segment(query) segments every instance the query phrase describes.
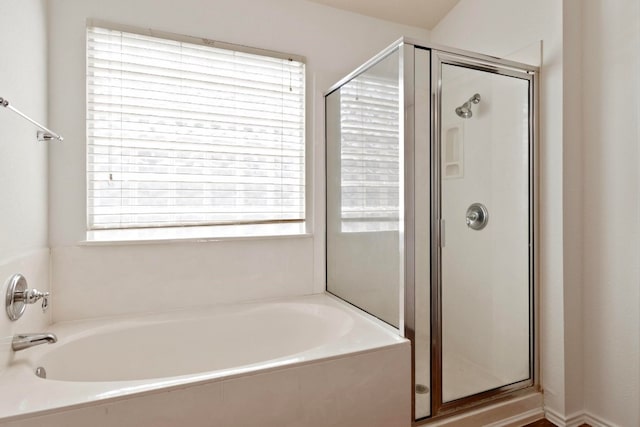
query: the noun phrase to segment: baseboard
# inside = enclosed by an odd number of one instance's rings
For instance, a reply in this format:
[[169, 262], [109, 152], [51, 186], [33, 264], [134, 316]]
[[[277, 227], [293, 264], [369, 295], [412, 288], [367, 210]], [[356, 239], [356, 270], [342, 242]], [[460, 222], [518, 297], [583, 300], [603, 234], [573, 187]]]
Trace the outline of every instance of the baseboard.
[[604, 420], [593, 415], [587, 412], [583, 412], [575, 413], [569, 416], [565, 417], [550, 408], [545, 408], [544, 410], [545, 416], [548, 420], [560, 427], [578, 427], [584, 424], [587, 424], [592, 427], [620, 427], [615, 424]]
[[[567, 417], [564, 425], [567, 427], [578, 427], [584, 424], [585, 422], [585, 414], [583, 413], [575, 413]], [[591, 426], [594, 427], [596, 426]]]
[[545, 418], [551, 422], [559, 427], [577, 427], [584, 423], [583, 421], [584, 415], [583, 413], [579, 413], [566, 417], [553, 410], [549, 408], [544, 408]]
[[589, 425], [593, 427], [619, 427], [619, 426], [613, 423], [604, 420], [593, 415], [589, 413], [585, 413], [584, 416], [584, 422]]
[[575, 413], [566, 417], [553, 410], [549, 408], [545, 408], [545, 417], [550, 421], [556, 425], [560, 427], [578, 427], [585, 423], [585, 414], [582, 412]]

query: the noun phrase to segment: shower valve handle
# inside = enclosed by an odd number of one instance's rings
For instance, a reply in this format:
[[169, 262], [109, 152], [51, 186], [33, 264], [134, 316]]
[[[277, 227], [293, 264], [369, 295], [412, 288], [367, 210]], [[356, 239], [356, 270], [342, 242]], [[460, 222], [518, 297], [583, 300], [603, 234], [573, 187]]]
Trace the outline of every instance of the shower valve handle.
[[25, 304], [33, 304], [42, 299], [42, 309], [44, 313], [49, 307], [49, 300], [50, 292], [43, 292], [36, 289], [29, 289], [24, 291], [21, 296], [18, 292], [15, 299], [17, 301], [23, 300]]
[[483, 204], [479, 203], [474, 203], [467, 209], [466, 216], [466, 224], [470, 229], [475, 230], [481, 230], [486, 227], [488, 220], [489, 216], [487, 208]]
[[26, 278], [22, 274], [18, 273], [11, 276], [7, 284], [7, 290], [5, 296], [5, 307], [7, 315], [11, 321], [17, 321], [23, 314], [27, 305], [34, 304], [42, 299], [42, 309], [44, 313], [47, 310], [50, 302], [50, 292], [43, 292], [36, 289], [29, 289]]
[[476, 221], [477, 221], [479, 216], [477, 212], [471, 212], [466, 218], [466, 222], [467, 226], [469, 226]]

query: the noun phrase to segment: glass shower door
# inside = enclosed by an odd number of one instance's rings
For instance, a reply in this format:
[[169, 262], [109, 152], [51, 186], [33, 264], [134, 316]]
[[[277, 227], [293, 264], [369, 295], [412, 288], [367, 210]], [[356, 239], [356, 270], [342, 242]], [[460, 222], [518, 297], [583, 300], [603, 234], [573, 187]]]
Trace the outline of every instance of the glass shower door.
[[440, 66], [440, 136], [440, 238], [441, 286], [441, 402], [442, 406], [485, 392], [505, 389], [532, 379], [531, 296], [532, 277], [530, 272], [532, 231], [530, 224], [530, 78], [461, 63], [441, 61]]

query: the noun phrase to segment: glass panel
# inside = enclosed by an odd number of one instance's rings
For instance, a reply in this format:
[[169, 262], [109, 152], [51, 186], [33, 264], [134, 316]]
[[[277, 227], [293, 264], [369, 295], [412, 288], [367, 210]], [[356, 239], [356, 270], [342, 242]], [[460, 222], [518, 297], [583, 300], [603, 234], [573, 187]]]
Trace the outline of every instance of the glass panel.
[[442, 68], [441, 213], [445, 223], [444, 244], [442, 251], [442, 319], [443, 403], [528, 379], [530, 375], [529, 230], [529, 81], [522, 79], [445, 64]]
[[400, 148], [399, 54], [397, 50], [326, 97], [327, 177], [327, 287], [328, 291], [395, 326], [399, 327], [399, 291], [403, 260], [400, 251], [399, 192], [401, 183]]

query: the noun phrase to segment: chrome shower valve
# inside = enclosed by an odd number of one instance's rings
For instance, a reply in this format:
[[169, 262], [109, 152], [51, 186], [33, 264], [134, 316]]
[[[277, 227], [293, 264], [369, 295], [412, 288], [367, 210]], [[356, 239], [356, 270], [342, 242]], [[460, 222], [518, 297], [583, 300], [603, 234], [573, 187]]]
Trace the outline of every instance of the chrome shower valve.
[[489, 217], [488, 210], [483, 204], [479, 203], [473, 203], [468, 209], [466, 213], [466, 224], [470, 229], [477, 230], [481, 230], [486, 227]]
[[44, 313], [49, 307], [49, 302], [50, 292], [43, 292], [36, 289], [27, 289], [27, 282], [25, 277], [20, 274], [15, 274], [9, 279], [5, 301], [7, 314], [10, 320], [16, 320], [20, 318], [24, 312], [27, 304], [34, 304], [40, 300], [42, 300], [42, 309]]
[[[49, 300], [50, 292], [42, 292], [36, 289], [29, 289], [23, 293], [22, 298], [26, 304], [33, 304], [42, 299], [42, 309], [44, 313], [47, 310], [49, 305]], [[16, 295], [16, 301], [20, 299], [20, 295]]]

